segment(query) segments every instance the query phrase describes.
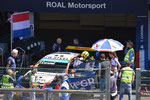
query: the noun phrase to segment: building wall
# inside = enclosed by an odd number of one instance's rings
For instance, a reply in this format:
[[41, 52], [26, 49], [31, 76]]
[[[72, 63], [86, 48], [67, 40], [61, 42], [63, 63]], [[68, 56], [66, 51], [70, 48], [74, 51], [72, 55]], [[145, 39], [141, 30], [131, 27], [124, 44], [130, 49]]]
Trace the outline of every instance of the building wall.
[[136, 27], [136, 18], [135, 14], [73, 14], [55, 13], [35, 13], [36, 21], [36, 28], [41, 29], [68, 29], [81, 30], [102, 30], [103, 27]]
[[[115, 39], [119, 41], [124, 44], [125, 44], [125, 41], [130, 40], [134, 42], [135, 45], [136, 41], [136, 16], [133, 14], [72, 14], [44, 13], [35, 13], [35, 37], [36, 37], [44, 41], [45, 41], [46, 47], [46, 53], [50, 53], [51, 52], [51, 48], [56, 39], [56, 38], [61, 37], [63, 40], [63, 48], [64, 48], [69, 45], [71, 45], [73, 44], [73, 40], [74, 38], [78, 38], [83, 45], [84, 46], [91, 47], [93, 43], [100, 39], [108, 38]], [[120, 53], [120, 60], [122, 60], [124, 56], [123, 53], [123, 51], [120, 52], [122, 53], [118, 52], [116, 53]]]
[[148, 60], [150, 60], [150, 11], [148, 11]]

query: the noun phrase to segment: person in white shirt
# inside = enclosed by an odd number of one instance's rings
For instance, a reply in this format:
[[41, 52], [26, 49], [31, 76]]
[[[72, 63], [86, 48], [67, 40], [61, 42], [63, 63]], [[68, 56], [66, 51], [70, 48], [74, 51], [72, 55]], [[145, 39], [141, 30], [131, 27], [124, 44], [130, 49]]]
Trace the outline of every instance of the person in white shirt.
[[[36, 82], [36, 78], [35, 74], [37, 73], [37, 69], [33, 69], [33, 71], [29, 73], [29, 80], [30, 88], [35, 89], [40, 85]], [[35, 92], [31, 92], [30, 95], [30, 100], [35, 100], [36, 98]]]

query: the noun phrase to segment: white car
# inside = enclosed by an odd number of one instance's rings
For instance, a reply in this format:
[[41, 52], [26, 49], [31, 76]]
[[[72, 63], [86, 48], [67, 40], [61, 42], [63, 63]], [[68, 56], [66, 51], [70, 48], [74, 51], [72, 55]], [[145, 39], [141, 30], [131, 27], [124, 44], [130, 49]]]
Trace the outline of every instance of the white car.
[[[80, 89], [84, 90], [88, 90], [95, 89], [95, 71], [90, 71], [92, 70], [88, 67], [89, 71], [87, 70], [85, 70], [87, 66], [91, 66], [91, 65], [94, 66], [93, 63], [94, 61], [86, 62], [84, 63], [79, 60], [75, 59], [77, 58], [81, 55], [79, 53], [65, 52], [54, 52], [56, 53], [49, 54], [44, 57], [36, 63], [34, 67], [36, 67], [38, 68], [38, 72], [36, 74], [36, 80], [39, 84], [40, 82], [40, 87], [44, 89], [51, 87], [52, 84], [53, 89], [58, 89], [57, 85], [58, 85], [56, 81], [55, 83], [53, 80], [57, 74], [62, 75], [69, 75], [65, 77], [68, 78], [69, 78], [70, 84], [70, 89], [76, 90], [80, 90]], [[77, 68], [81, 69], [81, 72], [80, 70], [75, 72], [76, 73], [72, 74], [71, 71], [73, 68], [73, 66], [78, 66]], [[20, 83], [18, 83], [22, 86], [27, 86], [26, 84], [24, 85]], [[31, 72], [31, 70], [26, 73], [27, 77], [29, 72]], [[54, 86], [51, 82], [54, 82]], [[23, 82], [25, 81], [24, 79]], [[50, 83], [50, 87], [49, 85]], [[74, 62], [76, 63], [73, 63]]]
[[[53, 80], [56, 75], [57, 74], [61, 74], [65, 75], [68, 74], [68, 73], [71, 69], [70, 65], [72, 60], [77, 57], [81, 55], [79, 53], [65, 52], [54, 52], [56, 53], [52, 53], [47, 55], [41, 59], [36, 63], [34, 67], [37, 67], [38, 68], [38, 72], [36, 74], [36, 80], [39, 84], [40, 83], [41, 88], [44, 84], [44, 83], [53, 81]], [[31, 70], [27, 72], [24, 76], [28, 76], [28, 73], [32, 71]], [[23, 86], [25, 86], [24, 84]]]

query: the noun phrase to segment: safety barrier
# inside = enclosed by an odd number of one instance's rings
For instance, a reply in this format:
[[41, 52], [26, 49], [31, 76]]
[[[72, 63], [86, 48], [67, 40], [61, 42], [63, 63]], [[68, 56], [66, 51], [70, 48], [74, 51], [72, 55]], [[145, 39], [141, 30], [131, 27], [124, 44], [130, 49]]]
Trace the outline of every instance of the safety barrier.
[[[58, 93], [69, 93], [70, 95], [70, 98], [74, 98], [72, 97], [71, 96], [71, 95], [75, 95], [76, 94], [85, 96], [85, 95], [89, 97], [90, 98], [92, 98], [92, 93], [93, 94], [97, 94], [98, 96], [98, 97], [96, 97], [95, 96], [96, 99], [93, 97], [93, 99], [94, 100], [95, 100], [100, 97], [99, 96], [99, 94], [104, 94], [104, 95], [107, 93], [103, 92], [102, 92], [95, 90], [96, 91], [92, 90], [87, 90], [89, 91], [85, 90], [59, 90], [55, 89], [49, 90], [51, 89], [46, 90], [42, 89], [20, 89], [14, 88], [10, 89], [9, 87], [9, 89], [1, 88], [0, 91], [3, 91], [3, 93], [7, 92], [8, 93], [13, 91], [14, 93], [15, 91], [15, 95], [13, 99], [15, 100], [17, 99], [21, 99], [21, 96], [18, 96], [18, 92], [19, 94], [24, 93], [24, 94], [27, 93], [36, 92], [35, 96], [36, 94], [36, 98], [40, 98], [41, 100], [45, 99], [43, 100], [51, 100], [52, 96], [51, 98], [52, 94], [54, 94], [58, 95]], [[26, 99], [28, 97], [29, 99], [30, 97], [26, 95]], [[77, 97], [75, 98], [81, 99], [81, 97]], [[41, 96], [37, 96], [37, 95], [41, 94]], [[56, 96], [54, 100], [56, 100], [57, 97]]]
[[[104, 95], [106, 100], [110, 100], [110, 69], [108, 68], [104, 70], [107, 70], [106, 71], [105, 82], [105, 89], [104, 91], [100, 91], [99, 86], [98, 88], [91, 90], [64, 90], [48, 89], [22, 89], [18, 88], [10, 89], [5, 89], [1, 88], [0, 91], [1, 92], [16, 92], [16, 97], [19, 91], [19, 93], [36, 92], [38, 95], [40, 91], [40, 93], [44, 94], [43, 97], [47, 99], [45, 100], [50, 100], [51, 96], [51, 94], [55, 94], [56, 93], [58, 97], [58, 93], [69, 93], [73, 95], [76, 95], [82, 94], [82, 97], [85, 98], [92, 98], [94, 100], [98, 100], [101, 94]], [[150, 71], [143, 70], [137, 69], [136, 68], [135, 74], [136, 72], [136, 77], [135, 81], [136, 85], [136, 90], [134, 91], [136, 94], [136, 100], [141, 100], [142, 97], [150, 97], [150, 76]], [[19, 71], [16, 76], [17, 77], [21, 76], [19, 75], [23, 75], [27, 72], [33, 68], [25, 68], [19, 67], [21, 68], [17, 68], [17, 71]], [[57, 70], [53, 68], [45, 69], [47, 68], [38, 68], [38, 70], [45, 70], [46, 72], [54, 70], [55, 71]], [[78, 82], [74, 83], [77, 85], [84, 85], [88, 84], [84, 82], [86, 82], [85, 80], [80, 82], [83, 84], [79, 84]], [[0, 67], [0, 70], [6, 71], [5, 70], [6, 67]], [[100, 84], [98, 83], [100, 83], [99, 81], [95, 81], [95, 84], [98, 84], [98, 87]], [[86, 77], [88, 76], [81, 75], [76, 76], [79, 77]], [[96, 78], [101, 76], [95, 75], [95, 79]], [[91, 97], [84, 96], [88, 94]], [[94, 96], [93, 98], [91, 94], [94, 94]], [[2, 76], [5, 73], [1, 73]], [[118, 84], [118, 89], [119, 89], [119, 85]], [[119, 91], [118, 90], [118, 95], [119, 93]], [[61, 70], [63, 69], [58, 69]], [[73, 100], [75, 99], [70, 99]], [[105, 69], [101, 69], [103, 70]], [[89, 75], [88, 77], [90, 77]], [[88, 81], [90, 81], [89, 79]], [[118, 81], [120, 81], [119, 79]], [[78, 96], [74, 96], [76, 97]]]
[[[73, 75], [75, 77], [93, 77], [94, 76], [95, 80], [95, 82], [93, 83], [97, 84], [98, 89], [99, 87], [99, 82], [98, 78], [100, 77], [97, 72], [99, 70], [95, 69], [89, 70], [80, 69], [75, 72], [78, 72]], [[37, 68], [38, 70], [38, 72], [47, 72], [58, 73], [56, 72], [60, 73], [63, 72], [61, 73], [65, 73], [65, 70], [63, 68], [59, 68], [55, 69], [56, 68]], [[27, 68], [21, 67], [17, 67], [16, 70], [16, 79], [20, 78], [18, 77], [22, 75], [22, 76], [26, 74], [28, 71], [33, 70], [33, 68]], [[0, 67], [0, 80], [3, 74], [4, 76], [6, 73], [6, 67]], [[80, 74], [80, 72], [93, 72], [91, 71], [95, 72], [95, 75], [91, 75], [85, 74], [87, 73]], [[71, 75], [71, 71], [72, 70], [68, 70], [68, 73], [70, 73], [69, 75]], [[106, 78], [104, 79], [108, 79], [107, 78], [109, 74], [107, 74]], [[56, 66], [54, 67], [61, 67], [58, 65]], [[105, 71], [106, 69], [106, 73], [110, 73], [108, 72], [107, 72], [106, 68]], [[104, 69], [100, 69], [103, 70], [104, 70]]]
[[136, 100], [141, 100], [141, 97], [150, 97], [150, 71], [148, 70], [146, 70], [136, 69]]
[[[28, 92], [30, 93], [31, 92], [36, 92], [38, 94], [39, 92], [44, 95], [39, 97], [43, 97], [47, 99], [45, 100], [50, 100], [51, 96], [51, 94], [58, 93], [56, 94], [60, 93], [64, 93], [63, 92], [72, 94], [72, 96], [81, 94], [79, 100], [81, 97], [86, 98], [90, 98], [94, 100], [95, 99], [95, 100], [99, 99], [100, 95], [105, 95], [105, 98], [108, 100], [110, 100], [110, 83], [109, 85], [110, 81], [110, 74], [107, 74], [108, 73], [110, 73], [110, 69], [108, 67], [106, 70], [105, 68], [106, 72], [107, 76], [105, 76], [105, 89], [104, 91], [100, 91], [99, 86], [97, 89], [87, 90], [66, 90], [68, 91], [63, 90], [59, 90], [51, 89], [53, 90], [47, 89], [22, 89], [18, 88], [10, 89], [1, 88], [0, 91], [0, 92], [4, 92], [5, 95], [5, 92], [12, 92], [12, 91], [16, 93], [16, 96], [21, 93], [21, 94], [23, 93], [24, 94]], [[27, 73], [28, 71], [32, 69], [33, 68], [25, 68], [19, 67], [21, 68], [17, 68], [15, 69], [19, 72], [16, 75], [17, 79], [20, 75], [23, 75]], [[47, 72], [52, 71], [53, 73], [53, 71], [57, 72], [58, 70], [60, 71], [64, 69], [60, 69], [62, 68], [56, 70], [55, 68], [37, 68], [38, 70], [42, 70], [44, 73], [44, 71]], [[89, 83], [85, 83], [87, 82], [92, 83], [90, 79], [86, 81], [84, 78], [83, 80], [79, 82], [81, 83], [77, 82], [74, 84], [78, 85], [82, 85], [84, 86], [88, 84]], [[1, 77], [4, 73], [5, 74], [6, 67], [0, 67], [1, 70], [3, 70], [3, 73], [1, 73]], [[77, 78], [80, 77], [86, 77], [88, 76], [82, 75], [78, 75]], [[100, 81], [94, 81], [96, 85], [97, 84], [100, 85], [99, 82]], [[101, 76], [95, 75], [94, 79], [95, 78], [99, 77]], [[94, 72], [97, 69], [93, 69]], [[96, 98], [95, 96], [93, 97], [94, 93], [96, 96]], [[89, 94], [88, 96], [84, 96], [88, 94]], [[77, 70], [80, 71], [82, 72], [82, 70]], [[91, 77], [90, 75], [87, 77]], [[15, 100], [17, 98], [13, 99]], [[103, 70], [105, 69], [101, 69]]]

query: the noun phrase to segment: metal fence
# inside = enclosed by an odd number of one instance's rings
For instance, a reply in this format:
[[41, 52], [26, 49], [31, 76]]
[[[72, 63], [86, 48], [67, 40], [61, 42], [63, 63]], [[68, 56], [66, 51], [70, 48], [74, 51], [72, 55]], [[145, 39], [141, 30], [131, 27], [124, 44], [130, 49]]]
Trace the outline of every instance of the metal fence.
[[[5, 93], [12, 92], [12, 90], [15, 94], [14, 98], [13, 98], [14, 100], [18, 99], [19, 100], [23, 99], [27, 99], [27, 98], [30, 99], [29, 94], [26, 93], [36, 92], [36, 97], [37, 97], [42, 100], [51, 100], [53, 98], [53, 100], [56, 100], [58, 95], [58, 93], [70, 93], [68, 94], [77, 96], [78, 94], [78, 97], [69, 97], [73, 99], [71, 100], [76, 100], [78, 98], [80, 100], [82, 100], [81, 98], [84, 98], [82, 97], [81, 96], [81, 95], [86, 96], [87, 96], [87, 97], [83, 97], [86, 98], [84, 100], [87, 100], [87, 98], [88, 97], [90, 99], [95, 100], [99, 99], [99, 94], [103, 94], [106, 95], [104, 94], [106, 93], [95, 90], [96, 91], [91, 90], [87, 90], [89, 91], [85, 90], [58, 90], [54, 89], [50, 90], [49, 88], [49, 90], [39, 89], [20, 89], [14, 88], [12, 89], [8, 88], [10, 89], [1, 88], [0, 91], [3, 91], [3, 93], [7, 92]], [[24, 93], [25, 96], [26, 94], [26, 98], [20, 98], [19, 96], [21, 93]], [[97, 97], [93, 97], [92, 93], [93, 94], [97, 94]], [[54, 94], [56, 94], [55, 98], [54, 95]], [[52, 96], [53, 93], [53, 97]]]
[[[57, 100], [59, 97], [59, 93], [69, 93], [70, 95], [71, 100], [78, 100], [76, 99], [85, 100], [98, 100], [100, 99], [100, 95], [105, 95], [105, 100], [110, 100], [110, 70], [108, 67], [106, 70], [105, 83], [105, 87], [104, 91], [100, 91], [99, 87], [100, 83], [99, 81], [95, 81], [95, 85], [96, 83], [98, 86], [96, 89], [92, 90], [68, 90], [50, 89], [28, 89], [30, 88], [22, 89], [18, 88], [8, 89], [0, 88], [0, 99], [2, 99], [5, 93], [9, 93], [13, 91], [15, 95], [14, 98], [14, 100], [17, 100], [30, 99], [29, 93], [30, 94], [32, 92], [36, 92], [36, 97], [40, 98], [38, 99], [41, 100]], [[150, 97], [150, 71], [142, 70], [138, 69], [137, 68], [135, 72], [136, 74], [136, 79], [134, 85], [136, 82], [136, 90], [133, 91], [136, 93], [136, 100], [143, 100], [142, 97]], [[17, 71], [19, 71], [16, 76], [17, 78], [21, 75], [23, 75], [30, 70], [32, 69], [30, 68], [17, 68]], [[5, 75], [5, 67], [1, 67], [0, 70], [1, 77], [4, 73]], [[46, 70], [46, 72], [53, 70], [55, 70], [56, 69], [52, 69], [38, 68], [38, 70]], [[95, 75], [95, 79], [96, 78], [101, 76]], [[81, 75], [77, 77], [85, 77]], [[118, 91], [120, 86], [118, 84]], [[117, 81], [120, 82], [120, 80]], [[118, 93], [119, 95], [119, 90]], [[118, 100], [118, 98], [116, 99]], [[24, 98], [25, 97], [27, 98]]]
[[149, 96], [150, 98], [150, 70], [144, 70], [136, 69], [136, 100], [141, 100], [142, 97], [146, 97], [148, 99]]
[[[41, 98], [41, 100], [44, 98], [44, 100], [48, 100], [52, 99], [51, 94], [57, 94], [57, 95], [53, 96], [55, 97], [55, 99], [52, 100], [57, 100], [58, 96], [59, 93], [66, 92], [64, 93], [69, 93], [71, 94], [70, 98], [72, 99], [70, 100], [76, 100], [75, 98], [79, 97], [78, 99], [82, 98], [84, 100], [90, 99], [90, 98], [94, 100], [98, 100], [100, 96], [101, 95], [105, 95], [105, 98], [108, 100], [110, 100], [110, 79], [109, 81], [110, 77], [110, 74], [107, 73], [110, 73], [110, 69], [108, 67], [106, 70], [105, 68], [106, 73], [105, 80], [105, 89], [104, 91], [100, 91], [99, 87], [100, 85], [98, 80], [96, 79], [101, 76], [98, 76], [96, 73], [95, 78], [95, 85], [97, 85], [95, 89], [89, 90], [66, 90], [68, 91], [63, 90], [59, 90], [51, 89], [53, 90], [47, 89], [28, 89], [30, 88], [22, 89], [18, 88], [10, 89], [5, 89], [1, 88], [0, 90], [1, 94], [1, 97], [3, 97], [5, 93], [12, 92], [12, 90], [15, 94], [14, 99], [15, 100], [18, 98], [18, 94], [21, 95], [23, 94], [24, 95], [29, 98], [30, 98], [29, 95], [32, 92], [36, 92], [36, 96]], [[32, 69], [33, 68], [23, 68], [22, 67], [15, 69], [19, 72], [16, 74], [16, 78], [17, 78], [21, 75], [23, 75], [27, 73], [28, 71]], [[57, 70], [53, 68], [48, 68], [50, 69], [44, 68], [38, 68], [38, 70], [45, 72], [56, 72], [58, 71], [59, 72], [57, 68]], [[1, 67], [0, 69], [1, 73], [0, 71], [1, 76], [5, 74], [6, 74], [5, 69], [7, 67]], [[89, 77], [89, 78], [92, 76], [85, 76], [86, 74], [84, 75], [80, 75], [76, 77]], [[82, 83], [85, 84], [86, 84], [84, 78], [83, 79]], [[59, 68], [59, 70], [64, 70], [60, 68]], [[20, 98], [20, 95], [19, 100], [24, 98]], [[97, 71], [95, 70], [93, 69], [93, 71]], [[82, 70], [78, 70], [81, 71], [82, 73]], [[78, 81], [77, 84], [79, 84]], [[105, 69], [101, 69], [103, 70]], [[40, 97], [39, 95], [40, 93]]]

